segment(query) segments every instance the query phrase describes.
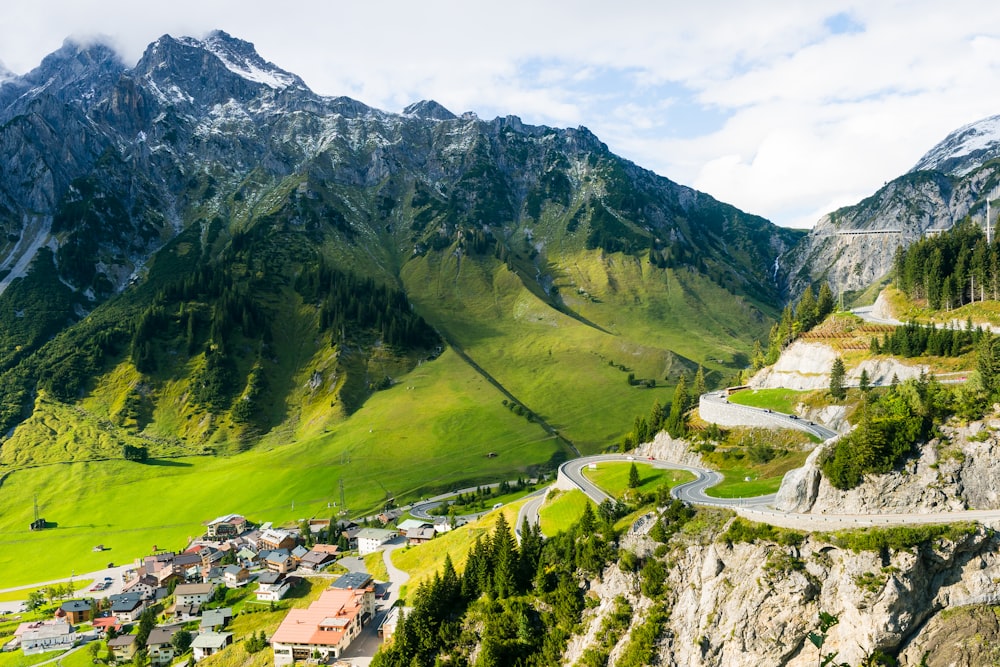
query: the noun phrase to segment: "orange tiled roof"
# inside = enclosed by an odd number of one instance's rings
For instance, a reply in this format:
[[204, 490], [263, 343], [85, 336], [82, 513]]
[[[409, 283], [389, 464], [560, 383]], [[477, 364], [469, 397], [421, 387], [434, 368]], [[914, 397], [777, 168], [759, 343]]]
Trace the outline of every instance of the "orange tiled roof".
[[291, 609], [286, 617], [272, 637], [272, 642], [287, 644], [302, 644], [334, 646], [340, 643], [344, 636], [347, 628], [356, 617], [362, 613], [364, 590], [341, 589], [327, 589], [321, 594], [320, 598], [305, 609]]

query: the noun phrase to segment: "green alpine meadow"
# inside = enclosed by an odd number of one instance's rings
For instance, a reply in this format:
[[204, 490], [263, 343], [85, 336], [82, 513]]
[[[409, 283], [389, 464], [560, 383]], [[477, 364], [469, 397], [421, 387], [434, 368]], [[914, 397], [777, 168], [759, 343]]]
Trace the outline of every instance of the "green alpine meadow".
[[[66, 61], [85, 61], [97, 94], [82, 99], [58, 86], [14, 99], [16, 84], [2, 87], [2, 139], [30, 146], [23, 159], [53, 149], [40, 127], [68, 127], [69, 159], [47, 163], [47, 179], [28, 183], [4, 171], [0, 215], [8, 257], [0, 300], [0, 544], [0, 569], [9, 585], [65, 576], [67, 553], [79, 569], [132, 558], [155, 545], [179, 545], [214, 517], [232, 511], [277, 522], [366, 514], [459, 487], [551, 473], [565, 459], [614, 448], [654, 404], [669, 405], [677, 379], [701, 371], [715, 387], [745, 368], [754, 341], [765, 339], [782, 302], [783, 284], [770, 268], [800, 236], [621, 160], [587, 130], [529, 126], [512, 116], [487, 121], [424, 101], [395, 114], [312, 93], [297, 77], [263, 61], [248, 43], [217, 32], [205, 42], [164, 36], [130, 69], [107, 46], [66, 44], [32, 76], [56, 72]], [[278, 85], [250, 81], [222, 63], [228, 57], [268, 67]], [[37, 510], [47, 529], [28, 532]]]

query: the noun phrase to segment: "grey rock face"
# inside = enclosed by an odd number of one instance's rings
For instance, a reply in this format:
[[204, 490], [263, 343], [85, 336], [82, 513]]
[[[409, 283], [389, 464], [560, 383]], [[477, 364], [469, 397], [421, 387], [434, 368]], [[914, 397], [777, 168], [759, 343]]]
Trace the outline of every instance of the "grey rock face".
[[[890, 273], [897, 248], [905, 247], [919, 239], [930, 230], [948, 229], [968, 215], [983, 220], [988, 189], [1000, 170], [996, 165], [986, 165], [960, 177], [937, 172], [913, 172], [890, 182], [871, 197], [854, 206], [844, 208], [824, 216], [805, 239], [779, 261], [788, 276], [789, 294], [798, 295], [808, 283], [825, 280], [835, 292], [864, 289]], [[852, 232], [885, 232], [880, 234], [852, 234]]]
[[[768, 302], [780, 301], [779, 285], [770, 270], [775, 258], [799, 237], [615, 157], [587, 128], [561, 130], [530, 126], [513, 116], [484, 121], [469, 113], [458, 117], [434, 102], [424, 100], [396, 115], [376, 110], [349, 98], [316, 96], [298, 77], [261, 58], [251, 44], [218, 31], [203, 39], [165, 35], [149, 46], [134, 67], [126, 67], [108, 46], [67, 43], [29, 74], [0, 83], [0, 146], [4, 168], [0, 174], [0, 228], [21, 247], [54, 246], [61, 278], [76, 289], [102, 295], [119, 289], [154, 253], [188, 225], [215, 219], [249, 221], [288, 198], [290, 188], [318, 202], [321, 215], [348, 243], [392, 233], [398, 246], [391, 251], [422, 250], [409, 231], [412, 216], [423, 211], [443, 238], [454, 239], [464, 230], [483, 230], [545, 248], [547, 241], [536, 227], [543, 202], [554, 202], [568, 219], [573, 211], [599, 216], [640, 253], [653, 240], [671, 248], [671, 259], [706, 273], [724, 288]], [[53, 219], [51, 235], [43, 239], [19, 239], [32, 215]], [[15, 242], [0, 246], [0, 264], [8, 258]]]
[[[888, 183], [872, 196], [853, 206], [842, 208], [823, 217], [805, 239], [779, 261], [788, 278], [789, 294], [794, 297], [808, 284], [824, 280], [836, 291], [864, 289], [889, 274], [896, 248], [910, 245], [928, 231], [947, 229], [968, 215], [983, 222], [987, 200], [995, 186], [998, 167], [988, 162], [1000, 156], [1000, 116], [994, 116], [960, 128], [928, 152], [910, 172]], [[893, 233], [871, 234], [845, 234], [845, 232], [888, 232]]]

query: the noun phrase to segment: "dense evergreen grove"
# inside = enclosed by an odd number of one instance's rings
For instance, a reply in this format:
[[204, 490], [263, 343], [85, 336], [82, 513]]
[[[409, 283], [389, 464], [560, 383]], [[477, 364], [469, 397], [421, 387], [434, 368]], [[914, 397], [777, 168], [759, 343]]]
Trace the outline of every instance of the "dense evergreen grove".
[[386, 344], [400, 348], [429, 347], [439, 344], [440, 340], [435, 331], [413, 310], [403, 292], [378, 283], [370, 278], [363, 278], [349, 272], [340, 271], [321, 262], [317, 268], [304, 272], [297, 282], [296, 289], [308, 300], [316, 299], [320, 304], [320, 326], [322, 330], [335, 332], [334, 340], [338, 341], [353, 333], [369, 330], [377, 333]]
[[822, 470], [834, 486], [840, 489], [849, 489], [858, 485], [866, 473], [880, 474], [889, 472], [921, 442], [926, 440], [932, 432], [935, 421], [949, 412], [951, 405], [949, 392], [933, 379], [923, 377], [918, 380], [910, 380], [903, 384], [891, 386], [882, 391], [867, 393], [861, 407], [861, 418], [853, 431], [839, 440], [829, 455], [822, 463]]
[[932, 309], [951, 309], [977, 301], [1000, 299], [1000, 241], [993, 234], [993, 242], [988, 244], [980, 226], [967, 219], [948, 232], [922, 239], [906, 248], [899, 248], [894, 259], [895, 285], [913, 299], [925, 299]]
[[[81, 397], [92, 380], [125, 353], [141, 373], [149, 375], [162, 371], [164, 343], [181, 340], [181, 351], [192, 357], [204, 352], [205, 360], [192, 379], [192, 400], [212, 411], [223, 411], [235, 405], [237, 422], [249, 423], [255, 410], [254, 402], [267, 389], [260, 363], [261, 352], [270, 342], [274, 313], [267, 300], [282, 285], [281, 277], [249, 272], [250, 248], [229, 251], [220, 262], [202, 263], [164, 280], [141, 307], [142, 297], [127, 291], [71, 328], [53, 337], [72, 307], [52, 268], [51, 252], [41, 252], [29, 277], [13, 283], [2, 304], [14, 303], [26, 283], [35, 286], [32, 294], [51, 295], [51, 300], [35, 303], [19, 305], [23, 312], [7, 314], [5, 319], [25, 326], [8, 330], [0, 339], [14, 353], [0, 356], [0, 430], [8, 430], [23, 418], [39, 388], [58, 401], [71, 402]], [[439, 345], [437, 333], [413, 310], [402, 291], [320, 264], [301, 271], [296, 287], [307, 303], [317, 304], [319, 324], [337, 344], [345, 340], [364, 347], [378, 341], [402, 351]], [[245, 355], [248, 344], [258, 358], [244, 384], [237, 372], [236, 356]], [[51, 314], [64, 313], [58, 323]]]
[[910, 322], [903, 326], [896, 327], [890, 332], [886, 332], [881, 338], [873, 337], [871, 342], [870, 351], [874, 354], [890, 354], [895, 356], [910, 357], [929, 355], [947, 357], [956, 357], [965, 354], [978, 344], [984, 335], [981, 327], [973, 329], [970, 322], [964, 330], [950, 327], [939, 327], [921, 325], [914, 322]]
[[499, 515], [493, 534], [474, 543], [461, 576], [456, 571], [449, 557], [431, 582], [422, 584], [412, 597], [413, 610], [400, 621], [392, 640], [380, 649], [373, 662], [374, 667], [406, 666], [429, 667], [436, 664], [470, 665], [470, 651], [479, 646], [474, 665], [491, 666], [559, 665], [567, 641], [580, 624], [585, 601], [579, 578], [580, 573], [595, 576], [617, 557], [617, 535], [610, 521], [594, 514], [589, 505], [582, 518], [570, 529], [544, 541], [536, 527], [522, 526], [522, 540], [519, 547], [503, 515]]
[[782, 350], [800, 335], [820, 323], [835, 310], [834, 295], [825, 281], [820, 287], [818, 295], [815, 295], [811, 287], [807, 287], [794, 307], [790, 304], [786, 306], [779, 321], [773, 325], [769, 335], [768, 346], [766, 353], [762, 350], [759, 341], [755, 343], [751, 356], [751, 371], [755, 372], [765, 366], [777, 362]]

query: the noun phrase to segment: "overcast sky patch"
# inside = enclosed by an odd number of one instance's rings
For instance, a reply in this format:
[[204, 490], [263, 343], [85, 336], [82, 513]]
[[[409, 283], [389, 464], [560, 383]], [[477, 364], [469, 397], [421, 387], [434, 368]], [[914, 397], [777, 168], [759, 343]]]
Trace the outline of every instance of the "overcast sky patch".
[[615, 152], [651, 170], [782, 225], [810, 226], [833, 207], [856, 202], [907, 170], [952, 129], [1000, 112], [1000, 4], [976, 0], [794, 1], [667, 3], [590, 0], [567, 3], [510, 0], [499, 6], [446, 0], [418, 3], [386, 0], [376, 5], [303, 1], [284, 7], [265, 0], [173, 0], [168, 3], [137, 3], [132, 0], [9, 0], [0, 27], [0, 61], [22, 75], [70, 36], [107, 35], [129, 65], [161, 34], [202, 36], [216, 27], [255, 44], [263, 58], [299, 75], [318, 94], [350, 96], [374, 107], [397, 112], [416, 100], [434, 99], [455, 113], [474, 111], [482, 117], [516, 115], [529, 124], [589, 128]]

